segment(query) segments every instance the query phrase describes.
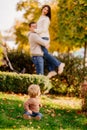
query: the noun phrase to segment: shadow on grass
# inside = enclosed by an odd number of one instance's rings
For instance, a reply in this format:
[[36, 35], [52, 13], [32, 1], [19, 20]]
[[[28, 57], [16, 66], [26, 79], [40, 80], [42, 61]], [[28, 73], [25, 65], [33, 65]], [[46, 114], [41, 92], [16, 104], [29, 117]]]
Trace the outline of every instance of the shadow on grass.
[[54, 103], [53, 106], [50, 102], [50, 105], [44, 105], [42, 109], [41, 107], [41, 113], [43, 113], [43, 117], [40, 121], [32, 120], [25, 120], [22, 118], [23, 110], [23, 103], [22, 101], [14, 100], [4, 99], [0, 99], [0, 130], [4, 129], [9, 130], [13, 129], [30, 130], [58, 130], [62, 129], [69, 130], [87, 130], [87, 119], [84, 115], [78, 114], [77, 114], [75, 110], [73, 110], [59, 109]]

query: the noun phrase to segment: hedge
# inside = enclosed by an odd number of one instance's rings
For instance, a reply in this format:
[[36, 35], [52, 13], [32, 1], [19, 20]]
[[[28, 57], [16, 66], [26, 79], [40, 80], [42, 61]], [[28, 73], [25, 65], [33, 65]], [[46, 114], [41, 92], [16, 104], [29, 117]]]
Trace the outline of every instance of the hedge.
[[36, 84], [40, 85], [41, 91], [42, 93], [46, 93], [49, 92], [49, 91], [52, 87], [52, 85], [50, 81], [46, 76], [38, 75], [32, 74], [34, 75], [26, 74], [19, 74], [11, 72], [0, 72], [0, 91], [7, 92], [22, 93], [27, 93], [27, 89], [30, 84]]

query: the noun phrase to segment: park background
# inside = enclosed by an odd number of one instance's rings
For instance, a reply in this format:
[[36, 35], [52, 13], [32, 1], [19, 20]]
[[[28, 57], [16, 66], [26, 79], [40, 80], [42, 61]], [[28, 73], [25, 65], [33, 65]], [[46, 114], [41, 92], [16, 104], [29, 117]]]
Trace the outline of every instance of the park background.
[[[0, 60], [1, 58], [0, 65], [0, 91], [1, 109], [0, 113], [1, 115], [0, 124], [1, 129], [23, 129], [27, 130], [38, 129], [44, 130], [45, 129], [53, 130], [65, 129], [69, 130], [78, 129], [85, 130], [87, 127], [87, 122], [86, 118], [87, 112], [87, 1], [85, 0], [42, 0], [44, 1], [36, 0], [14, 0], [12, 3], [12, 0], [3, 1], [5, 5], [3, 5], [1, 0], [0, 0], [1, 4], [0, 5], [2, 10], [0, 13], [2, 24], [0, 24]], [[37, 21], [40, 15], [41, 6], [45, 4], [49, 4], [52, 9], [52, 18], [51, 22], [50, 31], [51, 41], [49, 51], [55, 56], [59, 59], [66, 64], [63, 74], [56, 76], [50, 80], [45, 76], [40, 76], [35, 75], [35, 69], [32, 63], [29, 50], [29, 45], [27, 35], [28, 31], [28, 23], [31, 21]], [[37, 127], [37, 122], [31, 121], [27, 125], [28, 121], [24, 121], [21, 114], [23, 111], [23, 102], [27, 97], [27, 87], [32, 83], [39, 84], [41, 87], [42, 94], [48, 93], [46, 97], [42, 96], [42, 100], [44, 107], [40, 110], [46, 115], [45, 122], [41, 121], [40, 127]], [[5, 43], [5, 51], [15, 71], [13, 73], [7, 62], [3, 67], [3, 51], [2, 44]], [[45, 63], [45, 75], [48, 73], [46, 67]], [[56, 96], [64, 96], [62, 100]], [[57, 99], [56, 104], [51, 102], [56, 100]], [[5, 15], [8, 11], [10, 15]], [[82, 53], [77, 51], [81, 49]], [[12, 20], [9, 16], [13, 16]], [[51, 94], [56, 95], [51, 97]], [[63, 101], [63, 104], [59, 103]], [[77, 105], [73, 104], [77, 102]], [[47, 111], [44, 111], [46, 107]], [[11, 113], [9, 115], [9, 109]], [[23, 125], [20, 126], [21, 122]], [[68, 103], [67, 101], [68, 96]], [[13, 100], [12, 98], [13, 95]], [[75, 101], [74, 99], [75, 96]], [[71, 114], [71, 119], [70, 117]], [[54, 118], [54, 123], [53, 121]]]

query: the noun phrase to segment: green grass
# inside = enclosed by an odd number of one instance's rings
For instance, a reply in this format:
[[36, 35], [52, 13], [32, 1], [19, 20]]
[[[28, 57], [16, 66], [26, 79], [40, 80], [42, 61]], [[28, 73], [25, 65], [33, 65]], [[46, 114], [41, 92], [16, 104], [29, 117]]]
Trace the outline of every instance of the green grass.
[[23, 95], [19, 94], [19, 95], [12, 93], [14, 94], [8, 94], [0, 92], [0, 130], [37, 130], [87, 130], [87, 117], [81, 113], [80, 114], [81, 106], [81, 99], [65, 97], [50, 96], [50, 95], [47, 96], [43, 95], [42, 94], [41, 99], [43, 106], [41, 109], [41, 113], [43, 114], [43, 118], [39, 121], [33, 120], [25, 120], [22, 118], [23, 110], [23, 103], [28, 97], [27, 95]]

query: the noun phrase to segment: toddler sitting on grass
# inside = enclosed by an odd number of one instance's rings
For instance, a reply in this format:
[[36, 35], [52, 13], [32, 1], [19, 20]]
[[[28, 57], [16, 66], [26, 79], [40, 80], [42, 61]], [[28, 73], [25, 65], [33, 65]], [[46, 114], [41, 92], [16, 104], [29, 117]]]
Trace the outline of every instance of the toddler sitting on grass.
[[29, 86], [28, 90], [28, 94], [30, 97], [24, 104], [24, 111], [23, 118], [26, 119], [33, 119], [40, 120], [42, 116], [42, 115], [39, 111], [39, 110], [41, 106], [40, 99], [39, 100], [40, 92], [40, 86], [35, 84], [33, 84]]

